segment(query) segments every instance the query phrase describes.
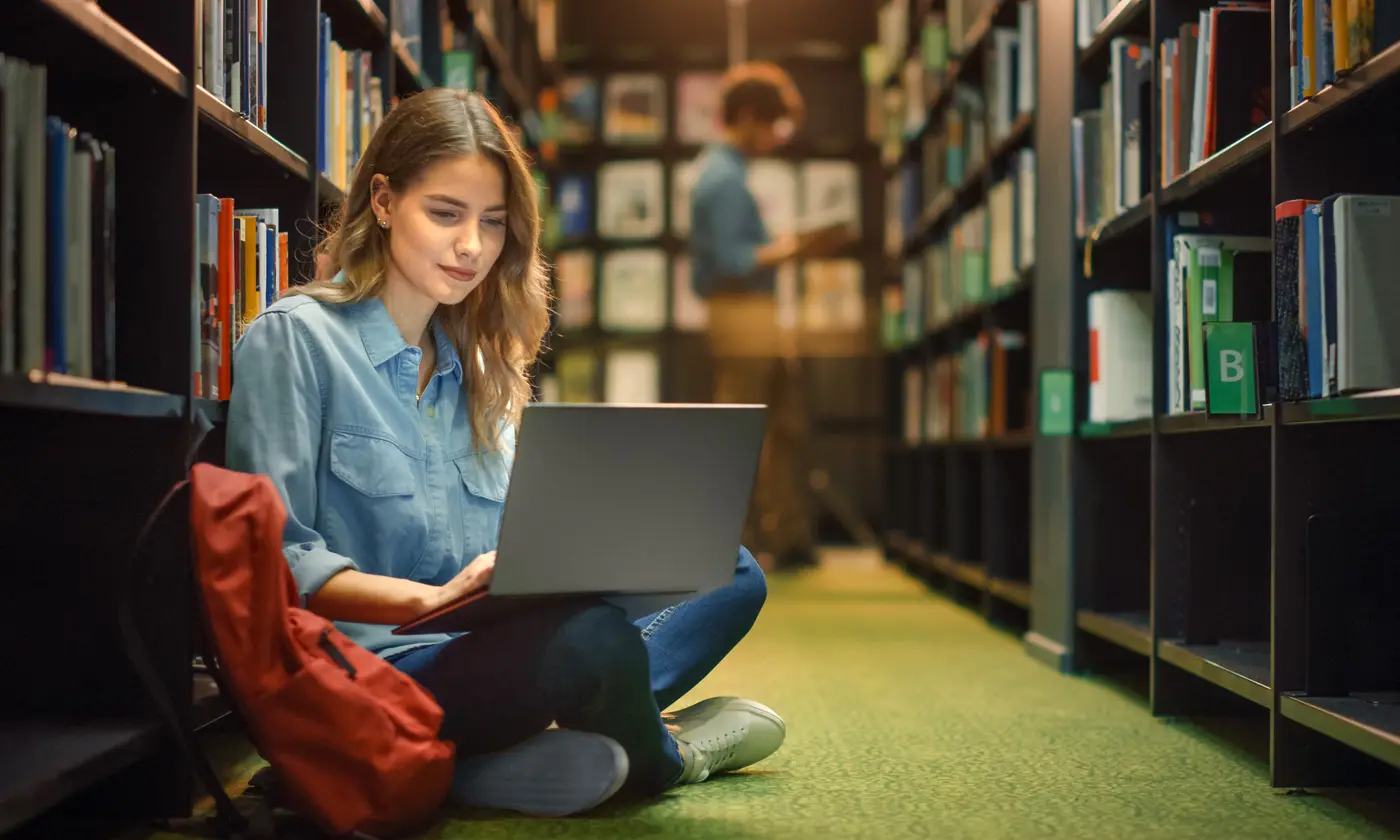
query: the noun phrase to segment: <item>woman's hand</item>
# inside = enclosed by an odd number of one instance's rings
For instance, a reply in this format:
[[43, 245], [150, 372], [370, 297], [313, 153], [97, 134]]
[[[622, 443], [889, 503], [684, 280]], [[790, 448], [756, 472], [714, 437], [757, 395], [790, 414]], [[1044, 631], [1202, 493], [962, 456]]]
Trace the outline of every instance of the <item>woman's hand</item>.
[[478, 556], [459, 572], [455, 577], [439, 588], [437, 602], [433, 608], [439, 608], [477, 590], [484, 589], [490, 582], [494, 568], [496, 553], [494, 550]]

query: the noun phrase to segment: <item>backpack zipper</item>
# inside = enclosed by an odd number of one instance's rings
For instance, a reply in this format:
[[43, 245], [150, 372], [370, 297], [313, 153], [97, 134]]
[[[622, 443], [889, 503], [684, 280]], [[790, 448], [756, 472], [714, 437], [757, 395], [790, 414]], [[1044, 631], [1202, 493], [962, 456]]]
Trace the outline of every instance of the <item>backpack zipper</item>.
[[325, 628], [321, 631], [318, 644], [340, 667], [346, 671], [350, 679], [356, 679], [357, 673], [355, 668], [338, 648], [334, 644], [330, 638], [330, 628]]

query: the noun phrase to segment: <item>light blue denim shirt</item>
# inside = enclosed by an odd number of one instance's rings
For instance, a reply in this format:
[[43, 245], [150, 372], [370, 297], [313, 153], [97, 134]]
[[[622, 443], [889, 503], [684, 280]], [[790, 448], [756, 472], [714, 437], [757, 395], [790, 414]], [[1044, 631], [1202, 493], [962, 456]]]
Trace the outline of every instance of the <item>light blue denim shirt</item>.
[[[472, 444], [461, 359], [443, 331], [432, 325], [437, 351], [436, 369], [420, 401], [416, 391], [422, 350], [405, 342], [379, 298], [348, 305], [325, 304], [304, 295], [278, 300], [251, 324], [233, 351], [235, 383], [229, 404], [226, 463], [231, 470], [267, 475], [277, 487], [287, 511], [283, 548], [303, 602], [336, 573], [347, 568], [437, 585], [447, 582], [475, 557], [495, 548], [515, 445], [514, 428], [505, 430], [502, 451], [477, 454]], [[337, 627], [359, 645], [382, 656], [449, 639], [448, 635], [392, 636], [392, 626], [338, 622]]]
[[691, 232], [692, 284], [697, 295], [705, 299], [720, 289], [721, 283], [731, 290], [771, 293], [775, 290], [775, 270], [755, 270], [756, 248], [770, 243], [769, 235], [756, 201], [747, 185], [747, 161], [742, 153], [729, 144], [719, 143], [707, 147], [699, 159], [700, 170], [691, 194], [692, 228]]

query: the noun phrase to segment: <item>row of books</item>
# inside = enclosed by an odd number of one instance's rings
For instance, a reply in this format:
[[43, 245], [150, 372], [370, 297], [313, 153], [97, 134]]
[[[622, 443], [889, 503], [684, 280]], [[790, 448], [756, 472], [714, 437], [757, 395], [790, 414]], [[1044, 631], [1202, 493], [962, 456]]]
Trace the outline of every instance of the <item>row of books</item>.
[[[556, 326], [563, 331], [597, 326], [609, 332], [656, 332], [670, 327], [686, 333], [705, 330], [708, 320], [706, 302], [695, 294], [691, 284], [691, 265], [688, 253], [669, 258], [661, 249], [634, 248], [611, 251], [598, 258], [590, 249], [563, 250], [555, 261]], [[811, 332], [860, 330], [866, 322], [863, 273], [860, 261], [849, 259], [805, 260], [800, 267], [785, 264], [776, 275], [777, 327], [787, 325]]]
[[196, 5], [200, 43], [196, 53], [196, 78], [207, 91], [263, 131], [267, 129], [268, 73], [267, 59], [268, 9], [271, 0], [200, 0]]
[[[640, 72], [616, 73], [601, 77], [574, 73], [561, 79], [556, 89], [557, 103], [545, 132], [562, 147], [578, 147], [601, 141], [611, 146], [659, 145], [671, 137], [681, 144], [706, 144], [722, 139], [720, 88], [721, 73], [713, 69], [677, 73], [672, 97], [666, 75]], [[864, 134], [849, 117], [850, 103], [860, 102], [866, 94], [860, 78], [838, 62], [804, 62], [786, 68], [803, 96], [805, 106], [801, 133], [824, 144], [854, 145]]]
[[1276, 207], [1275, 291], [1280, 393], [1283, 399], [1319, 398], [1400, 387], [1400, 341], [1394, 326], [1400, 322], [1400, 289], [1395, 282], [1395, 267], [1400, 264], [1400, 196], [1348, 194], [1286, 202]]
[[606, 350], [601, 365], [597, 354], [586, 350], [573, 350], [561, 352], [554, 361], [552, 368], [539, 375], [539, 401], [549, 403], [586, 403], [601, 402], [621, 404], [654, 403], [661, 401], [661, 360], [658, 351], [642, 348], [627, 348]]
[[1010, 173], [990, 186], [987, 199], [951, 223], [948, 234], [929, 243], [918, 257], [905, 260], [899, 293], [885, 297], [884, 308], [899, 308], [898, 331], [886, 336], [886, 345], [896, 347], [915, 342], [961, 315], [966, 309], [997, 300], [1016, 290], [1022, 277], [1035, 263], [1035, 150], [1027, 148], [1017, 153]]
[[[594, 175], [574, 172], [560, 176], [557, 185], [558, 233], [564, 240], [586, 237], [596, 231], [599, 236], [612, 239], [651, 239], [661, 236], [666, 230], [666, 167], [658, 160], [629, 160], [604, 163], [596, 172], [596, 213]], [[861, 214], [859, 170], [855, 163], [839, 160], [812, 160], [799, 165], [777, 159], [761, 158], [749, 162], [747, 179], [769, 233], [774, 236], [822, 223], [845, 223], [859, 228]], [[699, 158], [674, 165], [670, 174], [670, 225], [673, 235], [684, 237], [690, 233], [691, 191], [703, 162]]]
[[115, 241], [116, 151], [111, 145], [47, 112], [48, 67], [0, 54], [0, 375], [26, 374], [35, 371], [106, 380], [115, 379]]
[[959, 352], [944, 354], [907, 366], [903, 374], [903, 438], [908, 445], [957, 440], [998, 438], [1025, 428], [1028, 416], [1029, 384], [1029, 348], [1024, 334], [1014, 330], [993, 329], [984, 331], [962, 345]]
[[[969, 29], [988, 5], [980, 0], [950, 3], [946, 8], [925, 10], [919, 27], [920, 49], [908, 56], [907, 37], [908, 0], [891, 0], [881, 8], [880, 41], [866, 49], [863, 69], [868, 96], [875, 105], [868, 113], [870, 139], [881, 144], [886, 162], [898, 160], [905, 138], [924, 129], [931, 103], [943, 95], [952, 71], [971, 44], [964, 43]], [[1017, 27], [993, 27], [989, 33], [990, 42], [984, 58], [984, 83], [981, 90], [961, 88], [954, 93], [957, 101], [985, 122], [986, 135], [993, 145], [1007, 137], [1018, 118], [1035, 110], [1035, 5], [1031, 2], [1017, 3]], [[900, 86], [885, 88], [884, 83], [890, 72], [900, 73]], [[960, 141], [952, 140], [950, 146], [961, 147]], [[965, 165], [975, 167], [976, 161], [965, 161]]]
[[1391, 45], [1400, 41], [1400, 5], [1384, 0], [1290, 0], [1290, 63], [1292, 104], [1296, 105], [1320, 92]]
[[1271, 105], [1271, 55], [1272, 33], [1268, 2], [1231, 2], [1201, 10], [1196, 21], [1182, 24], [1175, 38], [1164, 39], [1159, 48], [1162, 76], [1160, 129], [1162, 183], [1169, 183], [1270, 120]]
[[[1167, 217], [1168, 237], [1164, 375], [1168, 415], [1206, 410], [1207, 378], [1203, 325], [1210, 322], [1248, 322], [1275, 326], [1277, 373], [1280, 399], [1291, 402], [1400, 387], [1400, 344], [1390, 327], [1400, 321], [1400, 295], [1389, 280], [1400, 257], [1400, 196], [1337, 194], [1324, 199], [1287, 201], [1276, 208], [1275, 238], [1226, 234], [1214, 230], [1211, 218], [1183, 212]], [[1090, 421], [1114, 422], [1151, 416], [1153, 309], [1149, 293], [1141, 291], [1099, 290], [1088, 295]], [[1256, 364], [1273, 365], [1273, 354], [1262, 352]]]
[[[585, 75], [571, 75], [561, 80], [558, 87], [558, 108], [551, 134], [562, 146], [582, 146], [602, 140], [610, 145], [658, 143], [664, 141], [669, 123], [666, 78], [655, 73], [618, 73], [604, 77], [600, 88], [598, 77]], [[719, 89], [721, 73], [694, 71], [679, 74], [675, 83], [675, 137], [681, 144], [706, 144], [720, 139]]]
[[1152, 74], [1152, 54], [1144, 38], [1118, 37], [1110, 42], [1110, 76], [1101, 86], [1099, 107], [1079, 113], [1071, 120], [1073, 183], [1076, 235], [1082, 238], [1088, 237], [1096, 225], [1109, 221], [1137, 204], [1151, 192], [1150, 148], [1144, 126], [1150, 124]]
[[318, 60], [319, 108], [317, 116], [317, 170], [332, 183], [347, 192], [355, 168], [387, 111], [382, 79], [372, 73], [372, 52], [368, 50], [346, 50], [333, 40], [330, 15], [322, 14], [320, 18], [320, 52]]
[[231, 392], [232, 349], [245, 328], [288, 287], [288, 233], [280, 227], [280, 212], [274, 208], [244, 208], [235, 206], [235, 200], [202, 193], [196, 197], [196, 232], [195, 321], [194, 394], [203, 398], [226, 399]]

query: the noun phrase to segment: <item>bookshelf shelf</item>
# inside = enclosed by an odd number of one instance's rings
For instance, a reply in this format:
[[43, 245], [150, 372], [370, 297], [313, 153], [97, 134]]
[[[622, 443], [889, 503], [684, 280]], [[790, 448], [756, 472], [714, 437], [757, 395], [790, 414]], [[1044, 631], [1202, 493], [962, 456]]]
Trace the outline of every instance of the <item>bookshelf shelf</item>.
[[1161, 660], [1267, 708], [1272, 706], [1273, 696], [1270, 686], [1270, 646], [1268, 642], [1245, 641], [1210, 645], [1190, 645], [1174, 640], [1162, 640], [1157, 647]]
[[133, 764], [150, 752], [158, 733], [157, 726], [132, 723], [57, 723], [40, 719], [0, 723], [0, 742], [6, 745], [0, 753], [0, 833], [6, 833], [69, 797]]
[[240, 142], [250, 150], [275, 162], [289, 173], [304, 179], [309, 176], [309, 166], [307, 161], [267, 133], [239, 115], [201, 86], [196, 86], [196, 103], [205, 124], [215, 126]]
[[1265, 405], [1260, 418], [1208, 416], [1203, 412], [1194, 412], [1160, 416], [1158, 422], [1161, 434], [1170, 435], [1231, 430], [1268, 428], [1273, 422], [1274, 405]]
[[1109, 45], [1115, 37], [1133, 34], [1146, 35], [1150, 24], [1150, 13], [1151, 3], [1147, 0], [1120, 0], [1099, 25], [1090, 44], [1079, 52], [1079, 63], [1086, 70], [1106, 65], [1108, 61]]
[[95, 2], [88, 0], [42, 0], [39, 5], [51, 13], [47, 19], [60, 18], [64, 23], [47, 27], [55, 40], [82, 33], [71, 45], [74, 55], [80, 55], [90, 50], [94, 41], [107, 49], [115, 57], [144, 73], [149, 80], [173, 93], [184, 97], [186, 89], [186, 78], [175, 65], [111, 17]]
[[1139, 438], [1151, 435], [1152, 425], [1151, 417], [1132, 420], [1103, 423], [1086, 421], [1079, 426], [1079, 437], [1087, 439], [1122, 438]]
[[[511, 62], [507, 58], [507, 52], [490, 24], [478, 25], [478, 30], [487, 54], [492, 64], [501, 74], [503, 84], [511, 97], [524, 108], [532, 107], [533, 97], [513, 70]], [[452, 0], [452, 7], [456, 7], [466, 0]]]
[[1393, 87], [1400, 78], [1400, 43], [1392, 45], [1352, 71], [1342, 79], [1319, 92], [1309, 99], [1293, 107], [1283, 115], [1281, 129], [1286, 134], [1316, 126], [1328, 116], [1354, 104], [1362, 107], [1369, 101], [1375, 106], [1374, 100], [1388, 87]]
[[1362, 695], [1339, 697], [1320, 697], [1285, 695], [1280, 698], [1279, 709], [1284, 717], [1392, 766], [1400, 768], [1400, 705], [1394, 696], [1372, 698]]
[[227, 414], [228, 400], [203, 398], [196, 398], [194, 407], [204, 413], [207, 419], [215, 423], [221, 423], [227, 421]]
[[1023, 609], [1030, 610], [1032, 603], [1032, 596], [1031, 587], [1028, 581], [1007, 579], [989, 578], [986, 591], [993, 596]]
[[1149, 615], [1145, 612], [1103, 613], [1088, 609], [1080, 609], [1077, 614], [1076, 623], [1079, 629], [1096, 637], [1129, 651], [1145, 656], [1151, 656], [1152, 642]]
[[179, 396], [109, 388], [41, 383], [7, 377], [0, 379], [0, 407], [55, 411], [137, 418], [182, 418], [184, 410], [184, 400]]
[[1213, 155], [1163, 188], [1161, 194], [1161, 204], [1163, 208], [1183, 203], [1195, 197], [1203, 191], [1228, 179], [1248, 164], [1257, 160], [1266, 160], [1272, 137], [1271, 125], [1267, 123], [1260, 126], [1244, 137]]
[[1400, 395], [1369, 397], [1340, 397], [1285, 404], [1281, 406], [1283, 423], [1293, 425], [1366, 421], [1384, 421], [1400, 419]]
[[1154, 205], [1153, 196], [1147, 195], [1136, 205], [1125, 210], [1112, 219], [1102, 224], [1099, 229], [1096, 237], [1091, 236], [1089, 241], [1093, 247], [1098, 247], [1114, 241], [1140, 232], [1152, 218]]
[[1004, 162], [1007, 157], [1014, 151], [1028, 144], [1033, 139], [1034, 113], [1023, 113], [1012, 124], [1009, 133], [994, 145], [988, 154], [989, 166], [995, 166]]

